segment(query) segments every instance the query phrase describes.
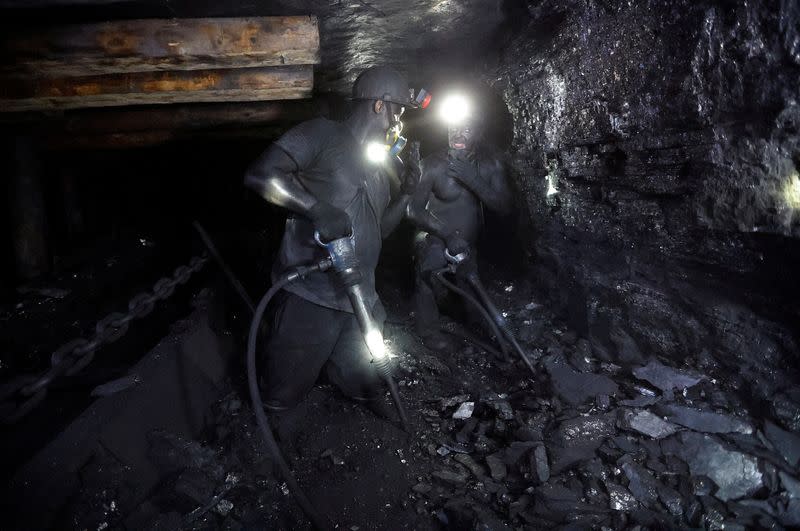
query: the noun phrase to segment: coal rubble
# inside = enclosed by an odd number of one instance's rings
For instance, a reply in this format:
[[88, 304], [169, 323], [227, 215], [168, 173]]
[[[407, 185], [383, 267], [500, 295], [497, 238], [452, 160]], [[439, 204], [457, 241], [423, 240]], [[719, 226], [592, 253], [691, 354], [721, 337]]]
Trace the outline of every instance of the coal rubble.
[[[446, 529], [532, 529], [557, 527], [606, 529], [683, 528], [720, 529], [780, 528], [798, 525], [798, 478], [796, 436], [769, 421], [757, 421], [740, 408], [720, 405], [737, 403], [732, 389], [727, 389], [713, 377], [691, 367], [691, 357], [683, 367], [673, 367], [652, 359], [647, 364], [624, 367], [601, 362], [576, 344], [573, 338], [554, 327], [535, 345], [528, 345], [529, 352], [551, 352], [539, 359], [541, 378], [516, 380], [508, 388], [441, 398], [437, 416], [426, 417], [428, 424], [438, 428], [439, 445], [461, 452], [432, 453], [436, 470], [412, 489], [410, 496], [420, 510], [431, 511]], [[571, 362], [578, 347], [583, 350], [580, 365]], [[502, 368], [505, 373], [525, 374], [514, 365]]]
[[[627, 366], [600, 360], [590, 344], [542, 309], [530, 310], [519, 288], [512, 296], [493, 290], [520, 338], [535, 321], [540, 331], [522, 343], [538, 371], [533, 378], [520, 361], [503, 362], [465, 341], [452, 352], [429, 352], [405, 323], [387, 328], [387, 345], [396, 356], [398, 386], [411, 415], [414, 432], [409, 438], [400, 429], [392, 409], [379, 415], [341, 397], [328, 385], [317, 386], [297, 409], [270, 417], [275, 434], [300, 483], [321, 510], [344, 529], [454, 529], [516, 530], [531, 529], [780, 529], [800, 525], [800, 439], [783, 423], [748, 414], [734, 390], [716, 375], [703, 372], [691, 355], [680, 368], [655, 359]], [[235, 388], [212, 408], [211, 432], [201, 441], [185, 440], [161, 430], [150, 435], [150, 457], [171, 477], [124, 519], [130, 529], [306, 529], [308, 525], [276, 469], [257, 432], [250, 405]], [[94, 495], [82, 521], [115, 522], [108, 508], [126, 506], [124, 489]]]

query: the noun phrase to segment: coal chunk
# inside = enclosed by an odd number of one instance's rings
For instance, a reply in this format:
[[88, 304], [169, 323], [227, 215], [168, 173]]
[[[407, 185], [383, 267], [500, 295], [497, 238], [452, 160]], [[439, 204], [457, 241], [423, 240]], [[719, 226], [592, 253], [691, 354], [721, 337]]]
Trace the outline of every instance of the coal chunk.
[[536, 501], [536, 512], [549, 517], [554, 517], [562, 521], [573, 515], [577, 512], [594, 510], [593, 508], [581, 502], [582, 495], [580, 491], [567, 488], [561, 485], [546, 483], [536, 488], [534, 498]]
[[552, 455], [551, 474], [557, 474], [577, 463], [592, 458], [605, 439], [616, 435], [615, 420], [615, 413], [608, 413], [603, 415], [588, 416], [571, 419], [562, 422], [555, 431], [551, 447]]
[[499, 418], [505, 420], [514, 420], [514, 412], [510, 405], [508, 401], [504, 400], [489, 400], [488, 404], [496, 413]]
[[543, 483], [548, 481], [550, 476], [550, 471], [546, 449], [544, 445], [540, 445], [535, 448], [532, 459], [532, 468], [535, 473], [538, 480]]
[[764, 434], [777, 450], [789, 464], [796, 467], [800, 459], [800, 437], [784, 430], [780, 428], [770, 421], [766, 421], [764, 427]]
[[543, 362], [550, 377], [554, 392], [565, 402], [572, 405], [579, 405], [595, 398], [599, 395], [615, 395], [619, 390], [617, 384], [607, 376], [589, 373], [580, 373], [571, 368], [560, 358], [553, 356], [548, 356]]
[[697, 375], [693, 375], [687, 372], [678, 370], [664, 365], [655, 360], [653, 360], [645, 366], [636, 368], [632, 371], [635, 377], [648, 382], [661, 390], [666, 392], [675, 389], [681, 390], [695, 385], [701, 381], [704, 377]]
[[505, 450], [503, 460], [505, 464], [511, 466], [516, 465], [529, 450], [540, 444], [532, 441], [515, 441]]
[[474, 475], [478, 478], [482, 478], [486, 476], [486, 472], [483, 466], [476, 462], [472, 457], [467, 454], [457, 454], [452, 458], [461, 464], [469, 470]]
[[629, 512], [637, 508], [639, 504], [636, 499], [630, 491], [624, 487], [616, 483], [608, 481], [605, 484], [609, 494], [609, 505], [611, 509], [625, 512]]
[[753, 432], [752, 426], [748, 423], [742, 420], [732, 416], [671, 404], [666, 404], [658, 407], [657, 411], [666, 416], [672, 422], [696, 431], [707, 433], [736, 433], [749, 434]]
[[779, 472], [779, 476], [782, 484], [784, 488], [791, 498], [796, 499], [800, 499], [800, 480], [791, 476], [784, 472]]
[[689, 465], [692, 475], [706, 475], [719, 487], [715, 495], [719, 499], [725, 501], [751, 495], [763, 485], [763, 478], [758, 466], [758, 461], [754, 457], [739, 452], [726, 449], [719, 441], [710, 436], [692, 432], [683, 432], [678, 436], [681, 444], [676, 446], [676, 454]]
[[491, 477], [496, 480], [501, 480], [506, 477], [507, 473], [506, 465], [503, 461], [502, 454], [498, 453], [497, 454], [493, 454], [486, 457], [486, 462], [489, 468]]
[[432, 476], [445, 483], [458, 486], [459, 485], [464, 485], [469, 477], [466, 474], [449, 470], [440, 470], [432, 472]]
[[656, 508], [658, 503], [658, 481], [644, 468], [634, 463], [626, 463], [622, 465], [622, 469], [629, 481], [628, 488], [638, 501], [649, 508]]
[[678, 431], [679, 427], [664, 420], [647, 410], [634, 410], [624, 409], [620, 411], [618, 424], [621, 428], [640, 433], [656, 439], [663, 438], [672, 435]]
[[657, 403], [660, 401], [660, 397], [646, 395], [640, 395], [635, 398], [631, 399], [621, 400], [618, 404], [629, 407], [643, 407], [652, 405]]

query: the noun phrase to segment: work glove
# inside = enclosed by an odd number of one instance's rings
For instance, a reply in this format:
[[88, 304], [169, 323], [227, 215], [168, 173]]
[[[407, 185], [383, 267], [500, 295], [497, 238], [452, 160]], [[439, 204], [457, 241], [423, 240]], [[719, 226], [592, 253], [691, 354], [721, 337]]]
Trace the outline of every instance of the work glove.
[[308, 211], [308, 215], [320, 237], [321, 241], [328, 242], [351, 235], [352, 230], [352, 224], [348, 214], [344, 211], [324, 201], [319, 201]]
[[410, 144], [405, 168], [403, 181], [401, 185], [401, 193], [404, 195], [413, 195], [421, 178], [420, 155], [419, 151], [420, 147], [420, 143], [416, 141]]

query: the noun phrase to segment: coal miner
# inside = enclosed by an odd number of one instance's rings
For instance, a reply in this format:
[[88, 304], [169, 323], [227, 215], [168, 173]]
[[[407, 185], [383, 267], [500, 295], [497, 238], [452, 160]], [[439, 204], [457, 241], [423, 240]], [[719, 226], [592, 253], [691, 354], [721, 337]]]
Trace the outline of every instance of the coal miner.
[[[289, 211], [279, 252], [272, 271], [273, 281], [286, 270], [324, 258], [327, 252], [315, 241], [328, 242], [351, 235], [359, 265], [363, 297], [375, 323], [382, 328], [386, 315], [375, 289], [375, 272], [381, 248], [382, 233], [388, 233], [402, 218], [410, 197], [406, 194], [392, 201], [390, 168], [402, 146], [400, 118], [406, 107], [417, 107], [405, 78], [391, 67], [373, 67], [362, 72], [353, 85], [353, 109], [348, 118], [341, 122], [318, 118], [300, 124], [288, 131], [263, 153], [247, 172], [244, 184], [266, 200]], [[267, 343], [261, 385], [266, 407], [275, 410], [288, 409], [299, 403], [313, 386], [322, 372], [346, 395], [379, 408], [377, 401], [382, 395], [382, 383], [373, 365], [350, 302], [333, 273], [317, 272], [287, 286], [277, 302], [272, 317], [272, 329]]]
[[420, 230], [415, 237], [415, 283], [414, 304], [416, 316], [416, 329], [427, 347], [437, 350], [447, 349], [451, 346], [445, 335], [440, 332], [438, 299], [442, 289], [431, 276], [448, 265], [448, 254], [452, 257], [459, 255], [467, 258], [457, 268], [457, 283], [463, 288], [477, 294], [484, 304], [488, 303], [478, 275], [476, 246], [483, 223], [483, 211], [484, 207], [500, 214], [508, 214], [512, 208], [512, 197], [504, 168], [499, 158], [482, 138], [485, 127], [481, 116], [466, 97], [454, 95], [444, 98], [439, 107], [442, 117], [448, 124], [448, 148], [427, 156], [421, 163], [421, 178], [408, 208], [408, 217]]

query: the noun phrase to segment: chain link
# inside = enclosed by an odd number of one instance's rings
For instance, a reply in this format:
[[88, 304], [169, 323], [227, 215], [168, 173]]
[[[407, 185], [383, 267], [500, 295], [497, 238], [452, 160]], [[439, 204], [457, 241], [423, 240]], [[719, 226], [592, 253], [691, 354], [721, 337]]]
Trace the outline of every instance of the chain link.
[[78, 337], [66, 343], [52, 353], [49, 368], [38, 374], [18, 377], [11, 382], [0, 386], [0, 422], [7, 424], [14, 423], [25, 416], [44, 400], [52, 383], [63, 376], [73, 376], [91, 363], [97, 350], [120, 339], [128, 330], [131, 322], [149, 315], [153, 311], [156, 302], [165, 300], [173, 294], [177, 286], [186, 284], [194, 273], [199, 272], [209, 259], [204, 255], [192, 257], [188, 266], [184, 265], [176, 268], [172, 276], [162, 278], [155, 283], [151, 292], [143, 292], [136, 295], [129, 300], [126, 313], [112, 312], [96, 323], [93, 336], [88, 339]]

